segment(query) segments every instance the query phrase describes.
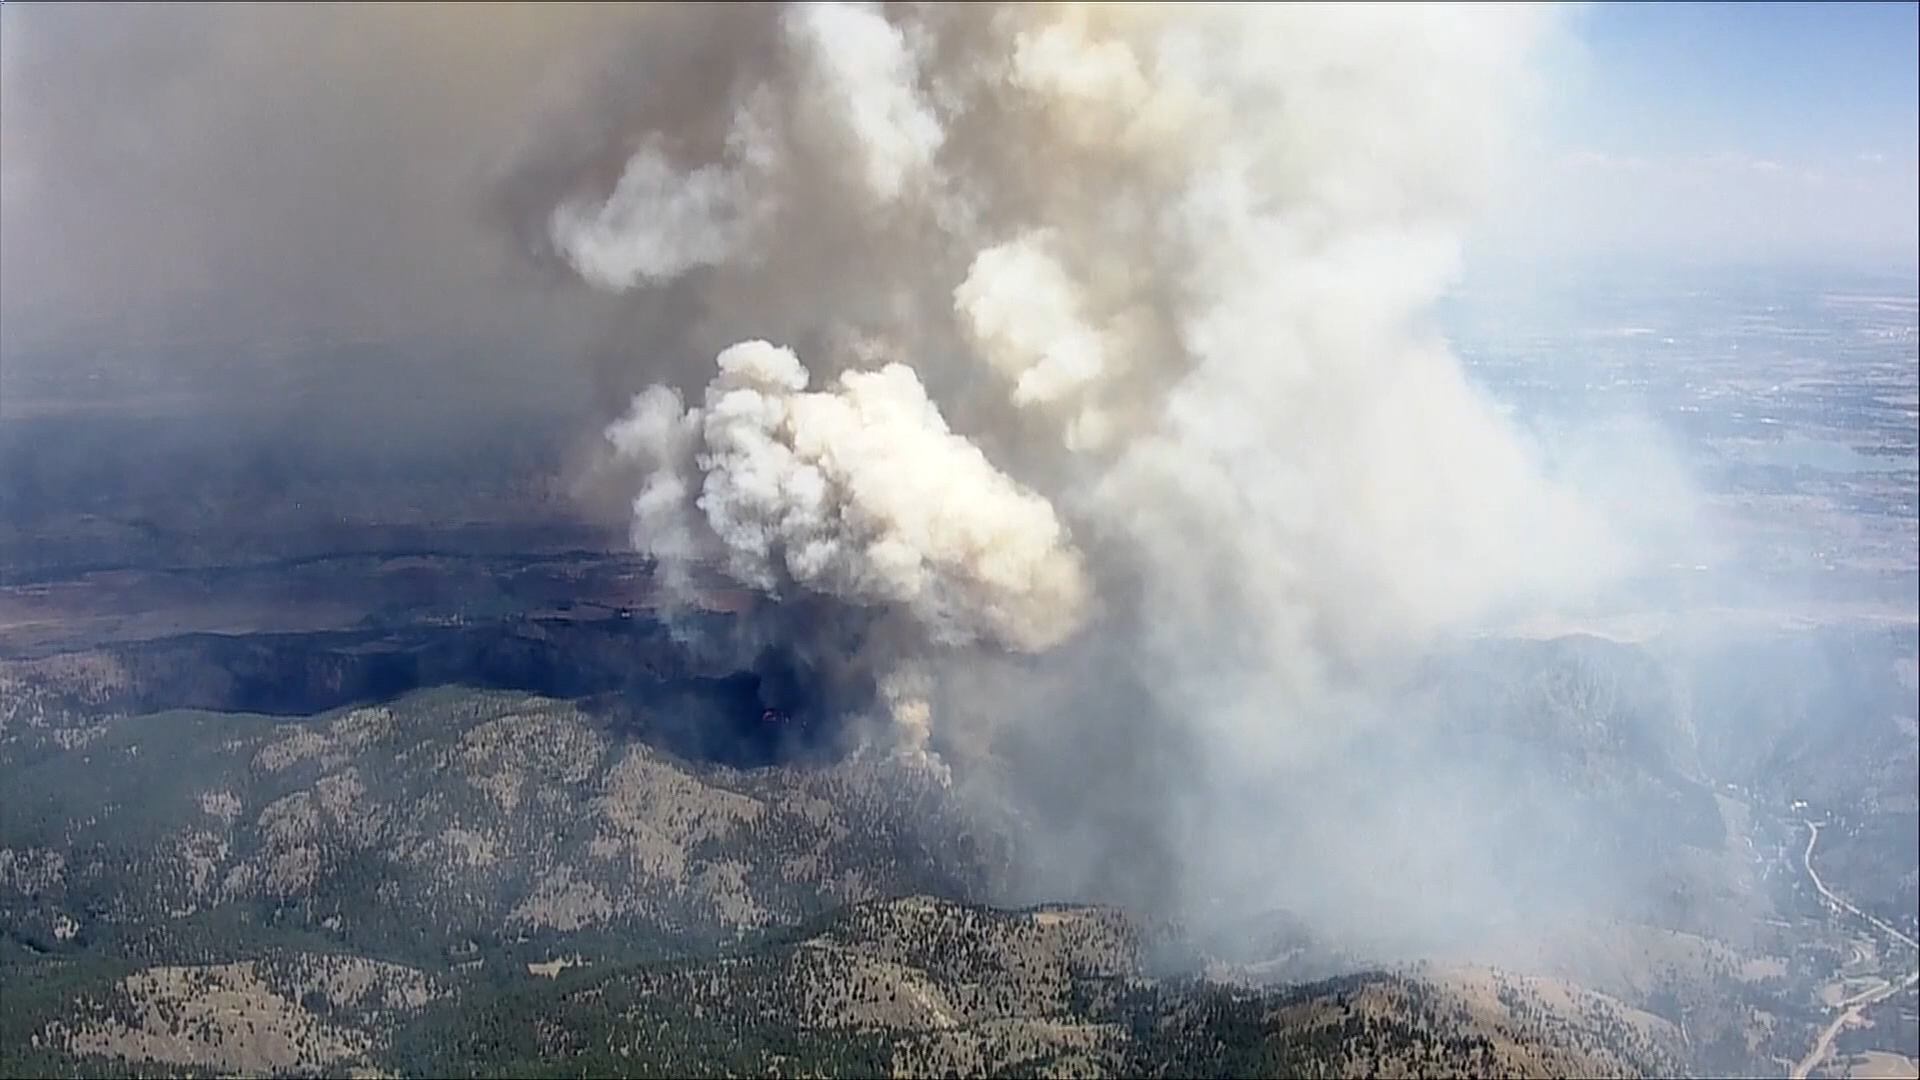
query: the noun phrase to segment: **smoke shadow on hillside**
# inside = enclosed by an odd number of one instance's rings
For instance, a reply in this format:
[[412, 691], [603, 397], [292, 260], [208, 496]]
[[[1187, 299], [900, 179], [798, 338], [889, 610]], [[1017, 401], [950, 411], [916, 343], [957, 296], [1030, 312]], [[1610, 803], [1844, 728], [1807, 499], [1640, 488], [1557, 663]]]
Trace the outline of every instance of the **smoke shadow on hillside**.
[[847, 719], [871, 704], [871, 688], [838, 684], [830, 695], [797, 659], [772, 646], [747, 654], [672, 634], [651, 618], [636, 616], [599, 620], [503, 620], [486, 624], [370, 631], [243, 635], [189, 634], [109, 648], [130, 677], [107, 706], [138, 714], [185, 708], [286, 717], [309, 716], [344, 707], [388, 702], [418, 690], [447, 686], [513, 691], [572, 701], [606, 730], [646, 742], [690, 762], [745, 769], [838, 759], [854, 747]]

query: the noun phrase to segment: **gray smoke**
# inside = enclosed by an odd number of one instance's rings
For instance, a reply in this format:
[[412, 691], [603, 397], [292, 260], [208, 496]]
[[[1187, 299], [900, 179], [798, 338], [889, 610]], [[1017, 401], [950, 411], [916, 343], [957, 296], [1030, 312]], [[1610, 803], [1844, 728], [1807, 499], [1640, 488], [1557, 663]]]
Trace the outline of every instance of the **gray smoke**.
[[668, 349], [717, 342], [719, 371], [691, 409], [672, 385], [646, 389], [608, 437], [636, 476], [635, 541], [683, 581], [685, 564], [712, 564], [765, 591], [800, 589], [911, 613], [932, 644], [1046, 651], [1090, 618], [1104, 573], [1075, 537], [1088, 537], [1139, 580], [1143, 643], [1187, 704], [1204, 688], [1212, 723], [1239, 729], [1240, 701], [1313, 698], [1339, 666], [1618, 567], [1620, 554], [1597, 515], [1547, 478], [1500, 415], [1472, 390], [1422, 312], [1451, 279], [1460, 230], [1499, 141], [1503, 106], [1542, 16], [1531, 9], [825, 6], [762, 9], [758, 48], [720, 55], [726, 89], [643, 131], [611, 190], [562, 200], [548, 218], [553, 245], [596, 287], [645, 293], [684, 282], [693, 333], [662, 336]]
[[[685, 589], [705, 567], [778, 597], [805, 593], [892, 620], [880, 673], [906, 746], [932, 746], [962, 777], [1024, 805], [1067, 769], [1086, 798], [1039, 827], [1079, 851], [1185, 851], [1180, 861], [1253, 858], [1258, 823], [1198, 789], [1321, 763], [1379, 724], [1368, 698], [1427, 644], [1502, 614], [1579, 599], [1631, 566], [1633, 551], [1593, 501], [1549, 475], [1523, 437], [1467, 381], [1427, 314], [1455, 273], [1463, 231], [1502, 156], [1508, 119], [1548, 13], [1530, 7], [813, 4], [711, 12], [736, 35], [680, 27], [708, 69], [695, 97], [627, 70], [608, 85], [625, 162], [555, 185], [544, 220], [553, 249], [586, 281], [652, 312], [629, 343], [635, 370], [710, 372], [643, 389], [609, 433], [608, 473], [629, 486], [636, 543]], [[1069, 873], [1085, 884], [1111, 872], [1089, 866]]]
[[1327, 881], [1322, 899], [1376, 923], [1408, 916], [1387, 894], [1416, 893], [1381, 868], [1418, 867], [1429, 885], [1466, 879], [1440, 865], [1476, 848], [1464, 813], [1438, 838], [1447, 784], [1385, 804], [1352, 776], [1320, 810], [1300, 778], [1402, 739], [1382, 695], [1434, 644], [1513, 613], [1570, 608], [1636, 564], [1642, 527], [1606, 511], [1621, 495], [1566, 483], [1467, 379], [1429, 315], [1457, 272], [1463, 234], [1495, 180], [1551, 9], [1514, 5], [709, 5], [218, 7], [5, 12], [3, 346], [88, 321], [97, 306], [230, 323], [299, 318], [375, 333], [398, 325], [514, 340], [489, 366], [469, 355], [435, 383], [444, 395], [507, 398], [572, 377], [571, 358], [591, 351], [605, 434], [593, 479], [685, 600], [715, 573], [766, 594], [752, 646], [784, 640], [804, 663], [874, 693], [900, 748], [939, 756], [958, 788], [1025, 824], [1039, 891], [1159, 898], [1226, 879], [1282, 898], [1288, 878]]

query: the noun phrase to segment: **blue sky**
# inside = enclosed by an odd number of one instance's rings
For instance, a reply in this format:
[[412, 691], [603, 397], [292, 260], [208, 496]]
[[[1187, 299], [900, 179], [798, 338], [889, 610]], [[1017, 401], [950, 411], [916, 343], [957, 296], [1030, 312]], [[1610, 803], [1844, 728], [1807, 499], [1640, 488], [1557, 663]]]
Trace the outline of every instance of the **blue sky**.
[[1591, 4], [1567, 13], [1567, 37], [1550, 53], [1541, 120], [1514, 204], [1492, 224], [1527, 247], [1558, 255], [1690, 256], [1710, 260], [1914, 260], [1920, 219], [1920, 4], [1641, 4]]
[[1920, 4], [1628, 4], [1590, 6], [1576, 15], [1576, 30], [1595, 68], [1606, 73], [1604, 91], [1575, 115], [1599, 147], [1650, 154], [1722, 149], [1778, 159], [1843, 160], [1863, 152], [1913, 156], [1920, 106]]

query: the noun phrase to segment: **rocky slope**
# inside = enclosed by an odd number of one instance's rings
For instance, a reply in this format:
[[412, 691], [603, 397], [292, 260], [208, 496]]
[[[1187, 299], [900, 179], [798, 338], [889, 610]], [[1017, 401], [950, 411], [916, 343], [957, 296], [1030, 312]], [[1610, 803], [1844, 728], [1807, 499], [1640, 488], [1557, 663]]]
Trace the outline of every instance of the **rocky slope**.
[[[1240, 946], [1213, 951], [1102, 908], [990, 909], [959, 904], [1001, 897], [1010, 850], [919, 765], [882, 755], [788, 757], [777, 768], [738, 768], [674, 742], [667, 718], [698, 726], [737, 712], [757, 720], [756, 690], [701, 671], [650, 671], [646, 693], [572, 700], [449, 686], [303, 717], [144, 707], [192, 671], [237, 671], [232, 654], [278, 645], [239, 639], [183, 668], [162, 661], [183, 643], [16, 660], [0, 668], [0, 979], [0, 1072], [248, 1074], [374, 1071], [407, 1074], [626, 1073], [1220, 1075], [1673, 1075], [1683, 1070], [1760, 1072], [1809, 1025], [1776, 945], [1711, 939], [1764, 897], [1737, 850], [1755, 837], [1741, 802], [1707, 781], [1736, 741], [1686, 701], [1694, 689], [1637, 652], [1587, 640], [1487, 647], [1414, 689], [1433, 724], [1380, 754], [1472, 756], [1517, 819], [1578, 800], [1596, 833], [1557, 845], [1572, 854], [1636, 845], [1648, 880], [1678, 883], [1664, 907], [1576, 925], [1502, 951], [1463, 949], [1447, 965], [1383, 970], [1279, 915]], [[358, 647], [342, 639], [303, 678], [323, 691]], [[1530, 975], [1497, 973], [1467, 962], [1495, 961]]]
[[256, 716], [181, 711], [32, 729], [40, 745], [11, 747], [6, 816], [0, 823], [0, 916], [17, 942], [51, 954], [91, 945], [136, 955], [187, 949], [213, 925], [303, 928], [345, 945], [429, 962], [472, 949], [586, 931], [607, 933], [633, 952], [717, 943], [749, 928], [792, 923], [836, 906], [903, 892], [978, 893], [982, 882], [965, 877], [987, 861], [948, 811], [939, 782], [910, 764], [880, 757], [752, 772], [692, 765], [608, 729], [573, 704], [515, 694], [447, 689], [292, 723]]
[[1679, 1035], [1669, 1023], [1565, 983], [1472, 967], [1356, 975], [1288, 990], [1254, 991], [1189, 980], [1156, 981], [1141, 974], [1142, 931], [1113, 910], [1066, 906], [999, 912], [919, 896], [858, 905], [821, 922], [704, 958], [641, 966], [542, 967], [522, 980], [434, 977], [412, 969], [333, 955], [275, 953], [261, 960], [217, 965], [156, 966], [76, 989], [44, 1006], [59, 1018], [34, 1022], [10, 1065], [79, 1072], [156, 1069], [198, 1074], [340, 1073], [420, 1075], [958, 1075], [1635, 1076], [1680, 1074]]

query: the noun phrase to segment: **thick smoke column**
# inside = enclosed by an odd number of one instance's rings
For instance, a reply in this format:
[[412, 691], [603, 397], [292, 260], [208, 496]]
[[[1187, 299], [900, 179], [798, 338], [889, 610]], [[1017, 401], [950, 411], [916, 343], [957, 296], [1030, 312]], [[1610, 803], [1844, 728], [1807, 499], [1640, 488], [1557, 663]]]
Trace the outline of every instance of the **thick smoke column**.
[[[1146, 695], [1102, 722], [1113, 731], [1178, 718], [1202, 757], [1235, 763], [1304, 760], [1324, 746], [1359, 676], [1441, 632], [1618, 569], [1624, 553], [1588, 506], [1552, 482], [1420, 316], [1454, 274], [1463, 225], [1501, 152], [1503, 120], [1544, 13], [1524, 6], [805, 5], [710, 11], [722, 29], [688, 30], [701, 16], [675, 8], [685, 55], [637, 62], [618, 170], [580, 178], [549, 203], [548, 238], [583, 279], [603, 289], [672, 299], [630, 344], [636, 366], [706, 373], [643, 391], [608, 435], [634, 488], [634, 539], [680, 584], [703, 564], [778, 596], [806, 593], [895, 619], [880, 684], [913, 733], [976, 746], [1010, 722], [1055, 723], [1087, 682], [1032, 677], [1010, 711], [930, 688], [947, 671], [979, 677], [996, 652], [1051, 655], [1091, 634]], [[648, 82], [646, 62], [699, 71], [702, 94]]]
[[[873, 371], [845, 370], [831, 391], [808, 392], [809, 374], [791, 351], [755, 340], [726, 349], [702, 407], [684, 411], [677, 393], [658, 387], [640, 396], [631, 415], [610, 432], [621, 453], [643, 457], [647, 483], [635, 502], [634, 542], [664, 565], [670, 580], [683, 580], [687, 560], [715, 557], [737, 581], [775, 594], [795, 588], [908, 611], [937, 643], [959, 645], [980, 640], [1032, 652], [1057, 644], [1078, 625], [1086, 586], [1079, 561], [1049, 503], [996, 470], [974, 444], [949, 431], [910, 367], [894, 363]], [[686, 521], [690, 501], [700, 514], [698, 525]]]

